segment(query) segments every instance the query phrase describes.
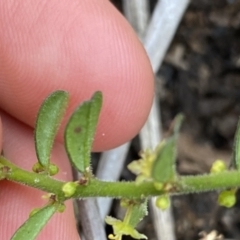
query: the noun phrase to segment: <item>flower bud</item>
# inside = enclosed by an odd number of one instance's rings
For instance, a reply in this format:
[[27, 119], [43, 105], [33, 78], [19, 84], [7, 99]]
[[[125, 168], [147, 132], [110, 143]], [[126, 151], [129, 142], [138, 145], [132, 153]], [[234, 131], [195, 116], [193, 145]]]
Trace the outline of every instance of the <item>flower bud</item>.
[[155, 203], [158, 208], [162, 210], [165, 210], [170, 207], [170, 200], [169, 196], [165, 195], [164, 195], [157, 197], [156, 202], [157, 203]]
[[159, 182], [154, 182], [154, 185], [155, 189], [161, 191], [159, 190], [163, 190], [163, 184]]
[[210, 172], [213, 173], [218, 173], [222, 172], [226, 170], [226, 165], [224, 161], [220, 160], [216, 160], [212, 165]]
[[222, 206], [229, 208], [234, 206], [236, 202], [236, 194], [235, 196], [236, 190], [234, 189], [230, 190], [228, 190], [222, 191], [219, 195], [218, 199], [218, 203], [221, 207]]
[[36, 173], [43, 172], [45, 170], [43, 166], [38, 162], [34, 164], [32, 168], [32, 171]]
[[59, 170], [58, 166], [54, 164], [50, 164], [49, 167], [49, 175], [52, 176], [56, 175], [57, 174]]
[[64, 194], [65, 197], [71, 197], [76, 191], [77, 183], [75, 182], [68, 182], [64, 184], [62, 188], [62, 190]]

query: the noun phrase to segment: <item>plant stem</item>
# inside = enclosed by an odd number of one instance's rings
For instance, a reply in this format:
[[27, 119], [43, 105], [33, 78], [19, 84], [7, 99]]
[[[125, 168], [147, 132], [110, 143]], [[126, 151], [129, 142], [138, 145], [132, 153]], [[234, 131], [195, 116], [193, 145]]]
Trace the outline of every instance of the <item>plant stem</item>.
[[239, 187], [240, 185], [240, 171], [225, 171], [225, 172], [210, 174], [205, 174], [201, 175], [191, 176], [180, 177], [179, 185], [180, 189], [179, 193], [182, 194], [192, 193], [197, 192], [203, 192], [215, 190], [223, 190], [223, 189]]
[[[75, 193], [71, 198], [103, 197], [122, 198], [130, 198], [134, 199], [145, 198], [154, 196], [158, 196], [167, 192], [156, 190], [153, 183], [154, 182], [145, 182], [139, 185], [134, 182], [105, 182], [94, 178], [90, 180], [88, 185], [78, 185]], [[192, 193], [197, 192], [204, 192], [213, 190], [240, 187], [240, 172], [236, 171], [227, 171], [222, 173], [191, 176], [182, 176], [178, 178], [176, 182], [171, 184], [174, 186], [169, 194], [171, 195]], [[5, 179], [16, 182], [46, 191], [57, 195], [62, 200], [66, 200], [62, 191], [62, 187], [65, 183], [48, 176], [26, 171], [17, 167], [4, 158], [0, 156], [0, 164], [9, 168], [8, 172], [5, 175]]]
[[17, 166], [13, 164], [6, 159], [4, 157], [0, 156], [0, 164], [4, 165], [4, 166], [9, 168], [7, 173], [5, 173], [5, 179], [11, 181], [20, 183], [39, 189], [58, 195], [61, 197], [65, 197], [61, 189], [64, 183], [58, 180], [56, 180], [52, 178], [47, 175], [38, 173], [30, 172], [17, 167]]

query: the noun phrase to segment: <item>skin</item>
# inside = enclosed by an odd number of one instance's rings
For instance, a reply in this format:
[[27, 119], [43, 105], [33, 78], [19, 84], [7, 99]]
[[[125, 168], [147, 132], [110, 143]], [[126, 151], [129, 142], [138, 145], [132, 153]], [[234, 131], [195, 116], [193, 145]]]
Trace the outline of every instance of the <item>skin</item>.
[[[118, 146], [134, 137], [143, 125], [149, 113], [153, 97], [153, 76], [149, 61], [143, 48], [136, 35], [122, 15], [106, 0], [25, 0], [21, 2], [12, 0], [0, 1], [0, 27], [2, 31], [0, 35], [0, 149], [4, 148], [4, 155], [13, 162], [23, 168], [30, 170], [33, 164], [37, 161], [34, 149], [33, 134], [34, 124], [39, 107], [44, 98], [54, 90], [63, 89], [70, 93], [70, 100], [69, 107], [56, 141], [52, 155], [52, 161], [60, 167], [60, 172], [56, 177], [63, 180], [71, 180], [71, 175], [70, 167], [62, 144], [63, 140], [62, 136], [65, 123], [70, 114], [76, 106], [84, 100], [89, 99], [93, 92], [99, 90], [103, 92], [104, 102], [96, 135], [93, 148], [94, 151], [104, 151]], [[9, 239], [14, 232], [27, 218], [29, 213], [32, 209], [43, 205], [42, 192], [13, 183], [0, 181], [0, 233], [2, 239]], [[69, 200], [67, 209], [64, 213], [55, 215], [37, 239], [79, 239], [76, 229], [71, 202]]]

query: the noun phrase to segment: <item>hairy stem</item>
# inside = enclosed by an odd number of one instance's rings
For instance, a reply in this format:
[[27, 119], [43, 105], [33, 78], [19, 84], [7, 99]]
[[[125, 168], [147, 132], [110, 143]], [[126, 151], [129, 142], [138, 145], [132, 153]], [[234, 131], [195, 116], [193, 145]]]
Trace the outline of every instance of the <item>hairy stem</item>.
[[222, 190], [228, 188], [232, 188], [239, 187], [240, 185], [240, 171], [225, 171], [225, 172], [210, 174], [206, 174], [193, 176], [189, 176], [181, 177], [179, 183], [180, 190], [179, 193], [185, 193], [183, 194], [198, 192], [203, 192], [215, 190]]
[[[40, 174], [32, 172], [27, 171], [20, 168], [10, 162], [6, 159], [4, 157], [0, 156], [0, 165], [1, 163], [5, 167], [4, 172], [5, 170], [5, 179], [11, 181], [16, 182], [33, 187], [34, 188], [40, 189], [57, 195], [60, 197], [64, 197], [64, 195], [61, 189], [64, 183], [58, 180], [52, 178], [47, 175]], [[6, 167], [8, 168], [6, 171]]]
[[[157, 196], [167, 192], [156, 190], [152, 182], [145, 182], [139, 185], [134, 182], [105, 182], [92, 178], [88, 185], [78, 185], [75, 193], [71, 198], [103, 197], [122, 198], [137, 198], [135, 199]], [[173, 188], [168, 192], [172, 195], [198, 192], [204, 192], [213, 190], [231, 188], [240, 186], [240, 172], [236, 171], [227, 171], [221, 173], [179, 177], [175, 183], [172, 183]], [[5, 167], [5, 171], [4, 175], [7, 180], [20, 183], [55, 194], [62, 200], [66, 200], [62, 191], [62, 187], [65, 182], [60, 181], [48, 176], [26, 171], [26, 170], [21, 169], [11, 163], [3, 157], [0, 157], [0, 163]]]

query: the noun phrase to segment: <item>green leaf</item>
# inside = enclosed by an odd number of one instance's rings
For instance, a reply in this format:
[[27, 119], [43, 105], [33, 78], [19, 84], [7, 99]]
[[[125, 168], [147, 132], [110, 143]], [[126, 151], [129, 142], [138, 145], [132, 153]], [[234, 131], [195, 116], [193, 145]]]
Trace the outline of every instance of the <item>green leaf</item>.
[[41, 209], [32, 215], [15, 233], [12, 237], [11, 240], [21, 240], [25, 239], [30, 240], [34, 240], [42, 229], [47, 223], [52, 216], [57, 210], [57, 206], [53, 204], [54, 205], [49, 205]]
[[240, 170], [240, 119], [238, 122], [237, 130], [235, 134], [234, 145], [234, 150], [233, 163], [234, 167], [238, 170]]
[[143, 203], [133, 205], [130, 218], [129, 221], [129, 225], [133, 227], [134, 229], [140, 221], [148, 214], [147, 205], [147, 199], [142, 202]]
[[153, 179], [157, 182], [165, 183], [166, 182], [173, 180], [173, 179], [175, 175], [175, 167], [177, 144], [177, 139], [180, 127], [183, 120], [183, 116], [184, 115], [180, 114], [175, 117], [174, 121], [173, 136], [172, 136], [167, 139], [162, 143], [161, 147], [157, 153], [156, 158], [154, 162], [152, 167], [152, 171], [151, 175]]
[[153, 164], [152, 173], [152, 177], [155, 181], [163, 183], [173, 180], [173, 179], [175, 172], [175, 170], [176, 148], [175, 137], [170, 137], [172, 138], [167, 139], [160, 151], [157, 155], [155, 162]]
[[76, 169], [81, 172], [86, 172], [90, 165], [90, 154], [97, 124], [102, 104], [102, 96], [101, 92], [96, 92], [89, 101], [85, 102], [78, 107], [72, 115], [66, 127], [65, 132], [65, 147], [71, 162]]
[[46, 99], [41, 106], [38, 114], [35, 129], [35, 146], [38, 159], [39, 163], [47, 170], [50, 163], [51, 152], [53, 145], [55, 136], [58, 130], [61, 121], [66, 109], [68, 101], [68, 93], [63, 91], [56, 91], [46, 98]]

